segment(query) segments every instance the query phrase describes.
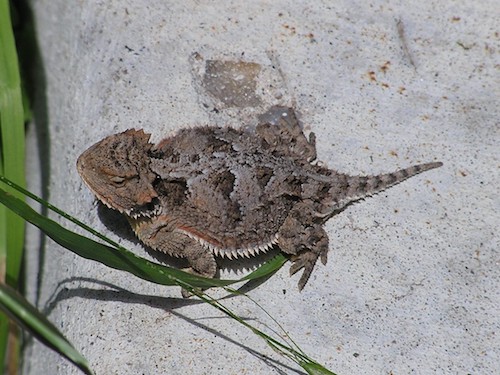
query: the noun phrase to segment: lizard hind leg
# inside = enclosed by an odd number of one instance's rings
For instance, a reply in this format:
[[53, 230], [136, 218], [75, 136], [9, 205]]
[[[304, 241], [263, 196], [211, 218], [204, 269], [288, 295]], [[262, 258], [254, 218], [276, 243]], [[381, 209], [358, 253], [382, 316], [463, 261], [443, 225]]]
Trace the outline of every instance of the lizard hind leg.
[[[293, 263], [290, 269], [290, 276], [303, 269], [303, 272], [299, 280], [298, 285], [299, 292], [303, 289], [307, 283], [314, 269], [316, 263], [319, 257], [324, 266], [327, 262], [327, 255], [329, 247], [329, 242], [327, 234], [320, 224], [311, 221], [312, 216], [307, 214], [307, 208], [303, 207], [297, 209], [291, 212], [283, 225], [280, 229], [278, 243], [281, 250], [285, 253], [291, 255], [291, 259]], [[311, 220], [306, 220], [308, 215]]]
[[315, 228], [317, 232], [323, 232], [318, 236], [319, 233], [313, 234], [309, 237], [309, 241], [312, 247], [310, 248], [305, 248], [297, 254], [291, 257], [293, 263], [290, 269], [290, 275], [293, 275], [302, 269], [303, 271], [298, 283], [298, 288], [300, 292], [303, 289], [307, 283], [313, 271], [318, 258], [319, 258], [324, 266], [327, 262], [328, 244], [328, 238], [322, 227]]

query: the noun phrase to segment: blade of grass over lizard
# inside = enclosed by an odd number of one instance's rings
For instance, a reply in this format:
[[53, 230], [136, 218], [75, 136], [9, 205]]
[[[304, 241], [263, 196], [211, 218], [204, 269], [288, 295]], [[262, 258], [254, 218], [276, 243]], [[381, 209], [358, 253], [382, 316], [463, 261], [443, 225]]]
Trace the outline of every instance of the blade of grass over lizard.
[[229, 291], [234, 294], [244, 294], [258, 287], [264, 283], [276, 273], [289, 259], [281, 253], [278, 253], [277, 255], [262, 265], [257, 269], [241, 279], [241, 281], [248, 281], [240, 287], [235, 291], [228, 288], [225, 289]]
[[78, 255], [84, 258], [98, 261], [112, 268], [129, 272], [145, 280], [164, 285], [178, 285], [176, 279], [181, 279], [187, 283], [191, 283], [196, 287], [224, 286], [232, 282], [225, 281], [205, 279], [185, 272], [158, 264], [139, 257], [127, 250], [121, 247], [116, 248], [105, 245], [91, 239], [70, 231], [66, 229], [54, 221], [39, 214], [26, 204], [13, 196], [0, 189], [0, 202], [32, 224], [40, 228], [43, 232], [57, 243]]
[[[57, 243], [84, 258], [98, 261], [112, 268], [129, 272], [142, 279], [164, 285], [184, 285], [188, 284], [194, 287], [206, 288], [211, 287], [224, 286], [239, 282], [241, 280], [223, 280], [203, 278], [177, 269], [165, 266], [147, 260], [138, 256], [109, 240], [113, 247], [105, 245], [91, 239], [68, 230], [52, 220], [37, 213], [30, 206], [0, 189], [0, 202], [32, 224], [39, 228]], [[254, 277], [264, 277], [276, 270], [271, 270], [267, 264], [264, 269], [254, 275]], [[47, 205], [51, 210], [55, 207], [48, 204], [41, 199], [37, 197], [37, 201]], [[6, 179], [0, 176], [1, 181], [6, 182]], [[15, 184], [9, 183], [12, 187], [17, 188]], [[100, 239], [106, 239], [101, 234]], [[250, 275], [243, 279], [248, 280]], [[98, 233], [92, 230], [92, 234]], [[66, 219], [70, 216], [65, 214]]]
[[113, 246], [108, 246], [68, 230], [52, 220], [39, 214], [28, 205], [0, 189], [0, 202], [32, 224], [38, 227], [46, 234], [58, 243], [74, 253], [87, 259], [96, 260], [113, 268], [129, 272], [145, 280], [164, 285], [179, 285], [245, 326], [261, 338], [276, 351], [295, 362], [309, 373], [322, 374], [334, 374], [307, 356], [293, 343], [297, 349], [293, 349], [254, 327], [232, 312], [218, 301], [200, 291], [198, 288], [205, 288], [215, 286], [224, 286], [243, 281], [265, 279], [274, 273], [288, 260], [281, 254], [267, 262], [258, 269], [240, 280], [218, 280], [202, 278], [185, 272], [158, 264], [139, 257], [110, 240], [104, 236], [82, 224], [72, 217], [27, 191], [17, 186], [0, 175], [0, 181], [6, 183], [77, 224], [95, 234]]

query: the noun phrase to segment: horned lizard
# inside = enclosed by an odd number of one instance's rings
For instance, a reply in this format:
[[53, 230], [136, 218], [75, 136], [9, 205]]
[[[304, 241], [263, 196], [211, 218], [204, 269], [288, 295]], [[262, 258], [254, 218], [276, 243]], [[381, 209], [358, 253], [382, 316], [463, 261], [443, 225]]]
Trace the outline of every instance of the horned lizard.
[[442, 166], [439, 161], [412, 166], [395, 172], [373, 176], [350, 176], [328, 168], [316, 161], [315, 135], [311, 132], [306, 139], [292, 108], [278, 108], [282, 114], [277, 123], [264, 122], [251, 129], [240, 130], [229, 127], [196, 127], [184, 129], [155, 145], [149, 142], [150, 135], [141, 130], [132, 129], [107, 137], [85, 151], [77, 160], [77, 168], [82, 178], [99, 200], [126, 216], [138, 238], [149, 247], [176, 257], [186, 258], [193, 272], [206, 277], [214, 278], [217, 272], [216, 256], [232, 258], [253, 256], [266, 251], [276, 245], [286, 254], [291, 255], [290, 275], [304, 269], [297, 286], [301, 291], [308, 281], [318, 258], [326, 265], [329, 243], [323, 224], [350, 203], [382, 191], [419, 173]]

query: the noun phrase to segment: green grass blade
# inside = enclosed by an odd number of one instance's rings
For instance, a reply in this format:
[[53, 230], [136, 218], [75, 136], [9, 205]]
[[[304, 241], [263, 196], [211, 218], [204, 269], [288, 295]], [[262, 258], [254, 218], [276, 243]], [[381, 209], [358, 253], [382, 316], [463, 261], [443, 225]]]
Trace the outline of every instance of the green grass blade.
[[[9, 2], [5, 0], [0, 0], [0, 135], [1, 143], [0, 148], [1, 154], [0, 173], [21, 186], [25, 186], [25, 171], [24, 167], [25, 151], [24, 116], [19, 70], [15, 43], [10, 19]], [[0, 232], [4, 234], [0, 243], [0, 263], [6, 262], [6, 278], [8, 283], [13, 286], [17, 285], [17, 281], [21, 263], [24, 238], [24, 222], [17, 216], [0, 207], [0, 223], [3, 227]], [[13, 190], [13, 194], [22, 197], [19, 193]]]
[[313, 375], [334, 375], [336, 374], [332, 372], [325, 368], [319, 364], [314, 362], [306, 362], [302, 364], [300, 366], [306, 370], [308, 374]]
[[[310, 374], [333, 374], [299, 350], [293, 349], [254, 327], [229, 310], [220, 302], [201, 292], [197, 287], [205, 288], [215, 286], [224, 286], [243, 281], [253, 281], [268, 277], [276, 272], [288, 259], [281, 254], [279, 254], [255, 271], [240, 280], [220, 280], [203, 278], [172, 268], [155, 263], [139, 257], [120, 246], [116, 247], [108, 246], [67, 230], [55, 222], [39, 214], [26, 204], [0, 189], [0, 202], [32, 224], [38, 227], [53, 240], [82, 257], [98, 261], [113, 268], [129, 272], [145, 280], [165, 285], [179, 285], [192, 292], [192, 293], [246, 327], [266, 341], [268, 345], [278, 352], [294, 361]], [[31, 197], [32, 195], [1, 176], [0, 181], [6, 183], [20, 191], [25, 192]], [[35, 196], [35, 200], [58, 212], [62, 211]], [[77, 222], [74, 218], [64, 213], [64, 217]]]
[[192, 275], [185, 272], [158, 264], [139, 257], [124, 248], [114, 248], [100, 243], [91, 239], [70, 231], [66, 229], [54, 221], [39, 214], [26, 204], [0, 188], [0, 202], [17, 214], [40, 229], [57, 243], [78, 255], [84, 258], [101, 262], [109, 267], [131, 273], [145, 280], [164, 285], [177, 285], [176, 279], [181, 278], [186, 282], [191, 283], [196, 287], [223, 286], [229, 283], [219, 280], [210, 280]]
[[244, 294], [258, 287], [264, 283], [276, 273], [288, 260], [281, 252], [267, 262], [262, 265], [256, 270], [241, 279], [247, 281], [247, 282], [240, 287], [236, 291], [228, 290], [232, 293], [237, 294]]
[[49, 347], [72, 362], [85, 373], [91, 375], [93, 374], [85, 358], [76, 351], [75, 349], [57, 329], [40, 313], [12, 288], [4, 284], [0, 284], [0, 308], [19, 324], [31, 333], [35, 337]]
[[248, 280], [252, 281], [252, 280], [264, 278], [272, 276], [276, 272], [289, 260], [281, 253], [280, 253], [269, 261], [265, 263], [257, 269], [241, 279], [241, 281]]
[[[0, 202], [27, 221], [41, 229], [44, 233], [62, 246], [82, 257], [88, 259], [98, 261], [112, 268], [128, 272], [145, 280], [164, 285], [180, 285], [184, 287], [198, 287], [202, 288], [226, 286], [241, 281], [239, 280], [227, 280], [209, 279], [201, 277], [153, 262], [140, 257], [122, 247], [114, 247], [108, 246], [76, 233], [69, 231], [54, 221], [37, 213], [30, 206], [4, 191], [0, 188]], [[266, 265], [263, 271], [256, 273], [259, 278], [276, 271]], [[273, 264], [278, 266], [283, 263], [279, 261]], [[0, 181], [6, 181], [6, 179], [0, 176]]]
[[201, 299], [238, 322], [249, 329], [255, 334], [260, 337], [272, 348], [279, 353], [295, 362], [310, 374], [314, 374], [335, 375], [335, 374], [310, 358], [301, 351], [298, 351], [284, 344], [265, 333], [254, 327], [231, 311], [220, 302], [207, 295], [195, 290], [192, 292]]
[[[25, 148], [23, 101], [21, 90], [21, 84], [18, 60], [10, 15], [9, 0], [0, 0], [0, 174], [8, 177], [19, 184], [25, 186], [25, 170], [24, 166]], [[17, 286], [23, 255], [24, 233], [24, 222], [17, 216], [0, 206], [0, 281], [13, 286]], [[8, 319], [4, 314], [0, 314], [0, 369], [6, 368], [5, 363], [9, 331]], [[19, 362], [15, 355], [19, 351], [12, 346], [9, 351], [11, 355], [10, 362]], [[17, 341], [11, 341], [14, 346], [20, 345]]]

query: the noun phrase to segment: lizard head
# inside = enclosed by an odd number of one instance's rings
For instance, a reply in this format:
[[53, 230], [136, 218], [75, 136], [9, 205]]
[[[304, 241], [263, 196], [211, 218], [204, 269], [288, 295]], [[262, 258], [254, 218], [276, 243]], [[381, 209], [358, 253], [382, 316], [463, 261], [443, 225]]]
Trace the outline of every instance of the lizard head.
[[77, 169], [82, 179], [99, 200], [109, 207], [132, 217], [147, 216], [154, 212], [156, 199], [158, 195], [152, 185], [157, 176], [150, 169], [148, 153], [152, 145], [149, 141], [150, 135], [145, 133], [141, 130], [130, 129], [125, 132], [109, 136], [89, 148], [78, 158]]

